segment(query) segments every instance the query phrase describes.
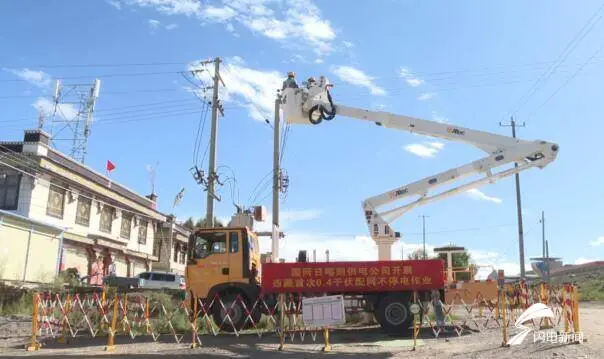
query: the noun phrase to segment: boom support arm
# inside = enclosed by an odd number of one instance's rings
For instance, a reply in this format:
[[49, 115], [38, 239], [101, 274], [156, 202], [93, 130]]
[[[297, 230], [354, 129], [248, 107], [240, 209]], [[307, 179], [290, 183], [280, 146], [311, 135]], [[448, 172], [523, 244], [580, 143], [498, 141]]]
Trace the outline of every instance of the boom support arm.
[[[390, 228], [390, 224], [405, 213], [419, 206], [463, 192], [488, 183], [493, 183], [498, 180], [533, 167], [543, 168], [556, 159], [559, 148], [557, 144], [544, 141], [527, 141], [491, 133], [473, 130], [448, 124], [378, 111], [372, 111], [333, 104], [327, 86], [323, 83], [305, 90], [297, 89], [286, 89], [283, 103], [284, 115], [289, 123], [319, 124], [324, 120], [330, 120], [339, 115], [373, 122], [380, 126], [458, 142], [467, 143], [486, 152], [487, 156], [462, 166], [445, 171], [396, 188], [392, 190], [366, 199], [362, 205], [371, 237], [379, 244], [386, 243], [389, 252], [392, 243], [400, 236]], [[479, 178], [445, 191], [435, 192], [440, 187], [477, 174]], [[400, 200], [408, 200], [407, 204], [378, 213], [378, 208]], [[381, 253], [387, 249], [380, 248], [380, 260], [390, 258], [390, 253]], [[500, 168], [513, 163], [518, 165], [507, 169]]]

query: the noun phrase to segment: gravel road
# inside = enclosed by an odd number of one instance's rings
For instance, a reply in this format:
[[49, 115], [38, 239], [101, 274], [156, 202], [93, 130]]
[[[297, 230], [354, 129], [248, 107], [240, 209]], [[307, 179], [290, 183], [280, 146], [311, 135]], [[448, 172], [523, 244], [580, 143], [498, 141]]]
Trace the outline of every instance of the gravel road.
[[[500, 329], [492, 329], [467, 334], [459, 337], [454, 333], [443, 334], [435, 339], [429, 330], [423, 331], [416, 350], [411, 352], [412, 340], [405, 338], [396, 338], [387, 336], [374, 327], [334, 331], [331, 335], [333, 345], [331, 354], [322, 353], [322, 335], [318, 336], [316, 342], [307, 334], [303, 343], [297, 337], [294, 343], [288, 340], [283, 351], [278, 351], [278, 338], [273, 334], [264, 336], [260, 339], [254, 335], [247, 335], [236, 338], [232, 336], [201, 336], [202, 347], [190, 350], [187, 343], [175, 344], [173, 339], [167, 336], [161, 337], [159, 342], [153, 342], [147, 337], [140, 337], [133, 341], [129, 337], [119, 336], [117, 342], [116, 351], [110, 354], [104, 351], [106, 338], [88, 339], [73, 339], [67, 344], [58, 344], [51, 341], [39, 351], [30, 354], [24, 350], [30, 329], [28, 319], [18, 317], [0, 318], [0, 358], [12, 358], [24, 356], [31, 356], [37, 358], [84, 358], [88, 359], [105, 358], [135, 359], [152, 358], [174, 359], [185, 358], [256, 358], [261, 359], [284, 358], [315, 358], [323, 357], [380, 359], [385, 358], [410, 358], [414, 359], [455, 358], [461, 359], [472, 358], [488, 359], [495, 358], [531, 359], [548, 358], [604, 358], [604, 303], [581, 303], [580, 309], [581, 329], [588, 341], [581, 344], [534, 344], [530, 333], [523, 344], [509, 348], [501, 348], [502, 337]], [[183, 339], [188, 342], [191, 337]]]

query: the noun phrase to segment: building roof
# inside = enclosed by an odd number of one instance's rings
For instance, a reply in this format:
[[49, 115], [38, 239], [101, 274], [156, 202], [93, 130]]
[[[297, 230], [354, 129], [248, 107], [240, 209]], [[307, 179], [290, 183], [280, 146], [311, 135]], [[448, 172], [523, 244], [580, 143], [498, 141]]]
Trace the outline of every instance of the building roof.
[[[49, 136], [46, 132], [39, 130], [25, 130], [24, 141], [0, 141], [0, 153], [7, 153], [14, 152], [22, 156], [26, 156], [32, 159], [38, 159], [35, 164], [31, 161], [27, 162], [27, 167], [37, 166], [33, 170], [40, 172], [45, 172], [54, 175], [58, 175], [73, 182], [77, 182], [73, 178], [65, 177], [65, 174], [75, 174], [95, 185], [100, 186], [106, 191], [110, 191], [136, 204], [135, 207], [129, 206], [113, 196], [108, 197], [121, 206], [128, 206], [135, 210], [136, 205], [141, 206], [145, 208], [144, 212], [151, 213], [155, 218], [164, 221], [166, 216], [162, 213], [156, 210], [154, 201], [141, 195], [121, 184], [117, 183], [89, 167], [58, 151], [48, 146]], [[15, 156], [8, 158], [14, 164], [21, 164]], [[32, 148], [31, 145], [37, 146], [41, 146], [46, 150], [42, 151]], [[77, 184], [83, 186], [82, 182]]]

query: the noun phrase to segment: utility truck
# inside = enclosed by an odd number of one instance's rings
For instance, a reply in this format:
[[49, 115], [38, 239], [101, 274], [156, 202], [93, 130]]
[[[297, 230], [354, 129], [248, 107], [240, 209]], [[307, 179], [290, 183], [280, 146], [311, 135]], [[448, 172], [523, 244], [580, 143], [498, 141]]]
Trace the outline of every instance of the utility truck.
[[[294, 263], [261, 263], [257, 236], [253, 229], [253, 221], [247, 224], [240, 221], [225, 228], [199, 228], [190, 237], [186, 279], [187, 291], [191, 298], [210, 299], [219, 295], [225, 306], [214, 305], [212, 310], [215, 321], [222, 323], [226, 314], [225, 308], [233, 308], [229, 316], [237, 329], [245, 325], [245, 308], [249, 308], [261, 296], [270, 301], [278, 293], [296, 293], [300, 296], [311, 296], [331, 294], [360, 297], [363, 310], [374, 313], [379, 323], [386, 331], [402, 333], [409, 329], [412, 319], [409, 307], [415, 292], [419, 295], [418, 300], [425, 301], [437, 294], [444, 300], [445, 277], [444, 262], [440, 260], [391, 261], [391, 246], [401, 235], [390, 227], [390, 223], [414, 208], [504, 178], [532, 167], [543, 168], [556, 159], [559, 148], [557, 144], [541, 140], [527, 141], [447, 124], [379, 111], [373, 111], [335, 104], [329, 91], [330, 85], [323, 79], [319, 82], [314, 82], [305, 88], [287, 88], [281, 95], [280, 104], [286, 123], [317, 125], [339, 116], [348, 117], [371, 122], [379, 126], [469, 144], [486, 152], [486, 156], [470, 163], [399, 187], [362, 201], [363, 214], [371, 236], [378, 246], [378, 261], [360, 262], [333, 262], [311, 263], [302, 260]], [[480, 177], [439, 193], [433, 193], [440, 187], [471, 176]], [[404, 205], [380, 212], [378, 208], [402, 200], [408, 200]], [[259, 319], [262, 311], [257, 309], [253, 314], [254, 320]], [[235, 299], [244, 298], [244, 304]]]

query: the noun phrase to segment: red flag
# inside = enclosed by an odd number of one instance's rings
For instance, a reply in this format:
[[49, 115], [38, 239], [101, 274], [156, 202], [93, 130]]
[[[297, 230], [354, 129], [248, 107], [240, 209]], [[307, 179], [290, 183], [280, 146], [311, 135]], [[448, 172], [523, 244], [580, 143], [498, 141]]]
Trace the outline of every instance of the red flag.
[[108, 160], [106, 165], [106, 169], [108, 173], [115, 169], [115, 165], [110, 161]]

